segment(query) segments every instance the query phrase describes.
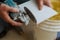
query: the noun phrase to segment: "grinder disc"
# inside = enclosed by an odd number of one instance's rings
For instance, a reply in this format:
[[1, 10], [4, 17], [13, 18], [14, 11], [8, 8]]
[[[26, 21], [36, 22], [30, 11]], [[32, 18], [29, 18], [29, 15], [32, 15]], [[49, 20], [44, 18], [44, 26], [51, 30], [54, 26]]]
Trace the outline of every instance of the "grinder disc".
[[30, 17], [31, 20], [36, 23], [36, 20], [34, 16], [30, 10], [26, 7], [24, 7], [24, 9], [29, 17]]

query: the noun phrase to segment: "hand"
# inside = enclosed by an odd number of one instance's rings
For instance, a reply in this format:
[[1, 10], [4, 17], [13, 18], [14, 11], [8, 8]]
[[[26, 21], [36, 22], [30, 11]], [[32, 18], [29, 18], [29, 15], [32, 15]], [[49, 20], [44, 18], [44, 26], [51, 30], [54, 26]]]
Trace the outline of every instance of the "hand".
[[36, 0], [39, 10], [42, 9], [43, 5], [48, 5], [46, 6], [52, 7], [50, 0]]
[[1, 4], [0, 7], [0, 17], [5, 21], [13, 26], [21, 26], [22, 24], [22, 23], [14, 21], [9, 17], [9, 12], [18, 12], [20, 11], [15, 8], [7, 6], [9, 5]]

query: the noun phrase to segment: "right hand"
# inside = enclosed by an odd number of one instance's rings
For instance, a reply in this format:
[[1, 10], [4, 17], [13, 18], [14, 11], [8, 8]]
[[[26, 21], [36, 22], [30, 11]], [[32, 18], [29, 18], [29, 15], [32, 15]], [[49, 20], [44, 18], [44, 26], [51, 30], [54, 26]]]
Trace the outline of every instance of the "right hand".
[[1, 18], [5, 21], [13, 26], [22, 26], [22, 23], [21, 22], [17, 22], [13, 20], [9, 17], [9, 12], [19, 12], [19, 10], [15, 8], [11, 7], [9, 7], [9, 6], [5, 4], [1, 4], [0, 7], [0, 18]]
[[47, 5], [48, 7], [52, 7], [51, 0], [36, 0], [39, 10], [42, 9], [43, 5]]

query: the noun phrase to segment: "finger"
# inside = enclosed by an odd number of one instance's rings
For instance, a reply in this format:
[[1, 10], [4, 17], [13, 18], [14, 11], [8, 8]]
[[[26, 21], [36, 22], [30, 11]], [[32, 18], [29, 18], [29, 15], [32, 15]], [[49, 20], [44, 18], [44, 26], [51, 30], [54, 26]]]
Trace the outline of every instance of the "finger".
[[9, 11], [12, 12], [19, 12], [19, 10], [17, 8], [9, 7]]
[[43, 0], [36, 0], [37, 2], [37, 3], [39, 10], [42, 9], [43, 5]]
[[5, 21], [9, 23], [10, 23], [11, 20], [10, 17], [9, 17], [7, 12], [3, 11], [2, 12], [0, 15], [2, 15], [0, 17]]
[[16, 22], [10, 18], [7, 12], [4, 12], [0, 14], [1, 16], [2, 14], [1, 18], [5, 21], [13, 26], [21, 26], [23, 24], [19, 22]]
[[45, 5], [50, 6], [48, 7], [52, 7], [52, 5], [50, 0], [43, 0]]
[[0, 9], [3, 11], [7, 11], [8, 10], [8, 6], [5, 4], [1, 4]]
[[18, 27], [23, 25], [23, 24], [19, 22], [13, 21], [12, 24], [12, 26], [14, 26]]
[[20, 11], [16, 8], [11, 7], [5, 4], [2, 4], [0, 8], [1, 10], [6, 11], [14, 12], [18, 12]]

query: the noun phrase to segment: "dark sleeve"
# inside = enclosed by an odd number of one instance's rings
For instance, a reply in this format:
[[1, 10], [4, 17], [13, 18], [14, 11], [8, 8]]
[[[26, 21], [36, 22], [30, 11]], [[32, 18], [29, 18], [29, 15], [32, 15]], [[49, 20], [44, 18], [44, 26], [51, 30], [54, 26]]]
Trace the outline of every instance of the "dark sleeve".
[[0, 2], [4, 2], [6, 0], [0, 0]]
[[21, 4], [28, 1], [30, 0], [14, 0], [17, 4]]
[[[21, 4], [30, 0], [12, 0], [14, 1], [18, 4]], [[4, 2], [6, 0], [0, 0], [0, 2]]]

